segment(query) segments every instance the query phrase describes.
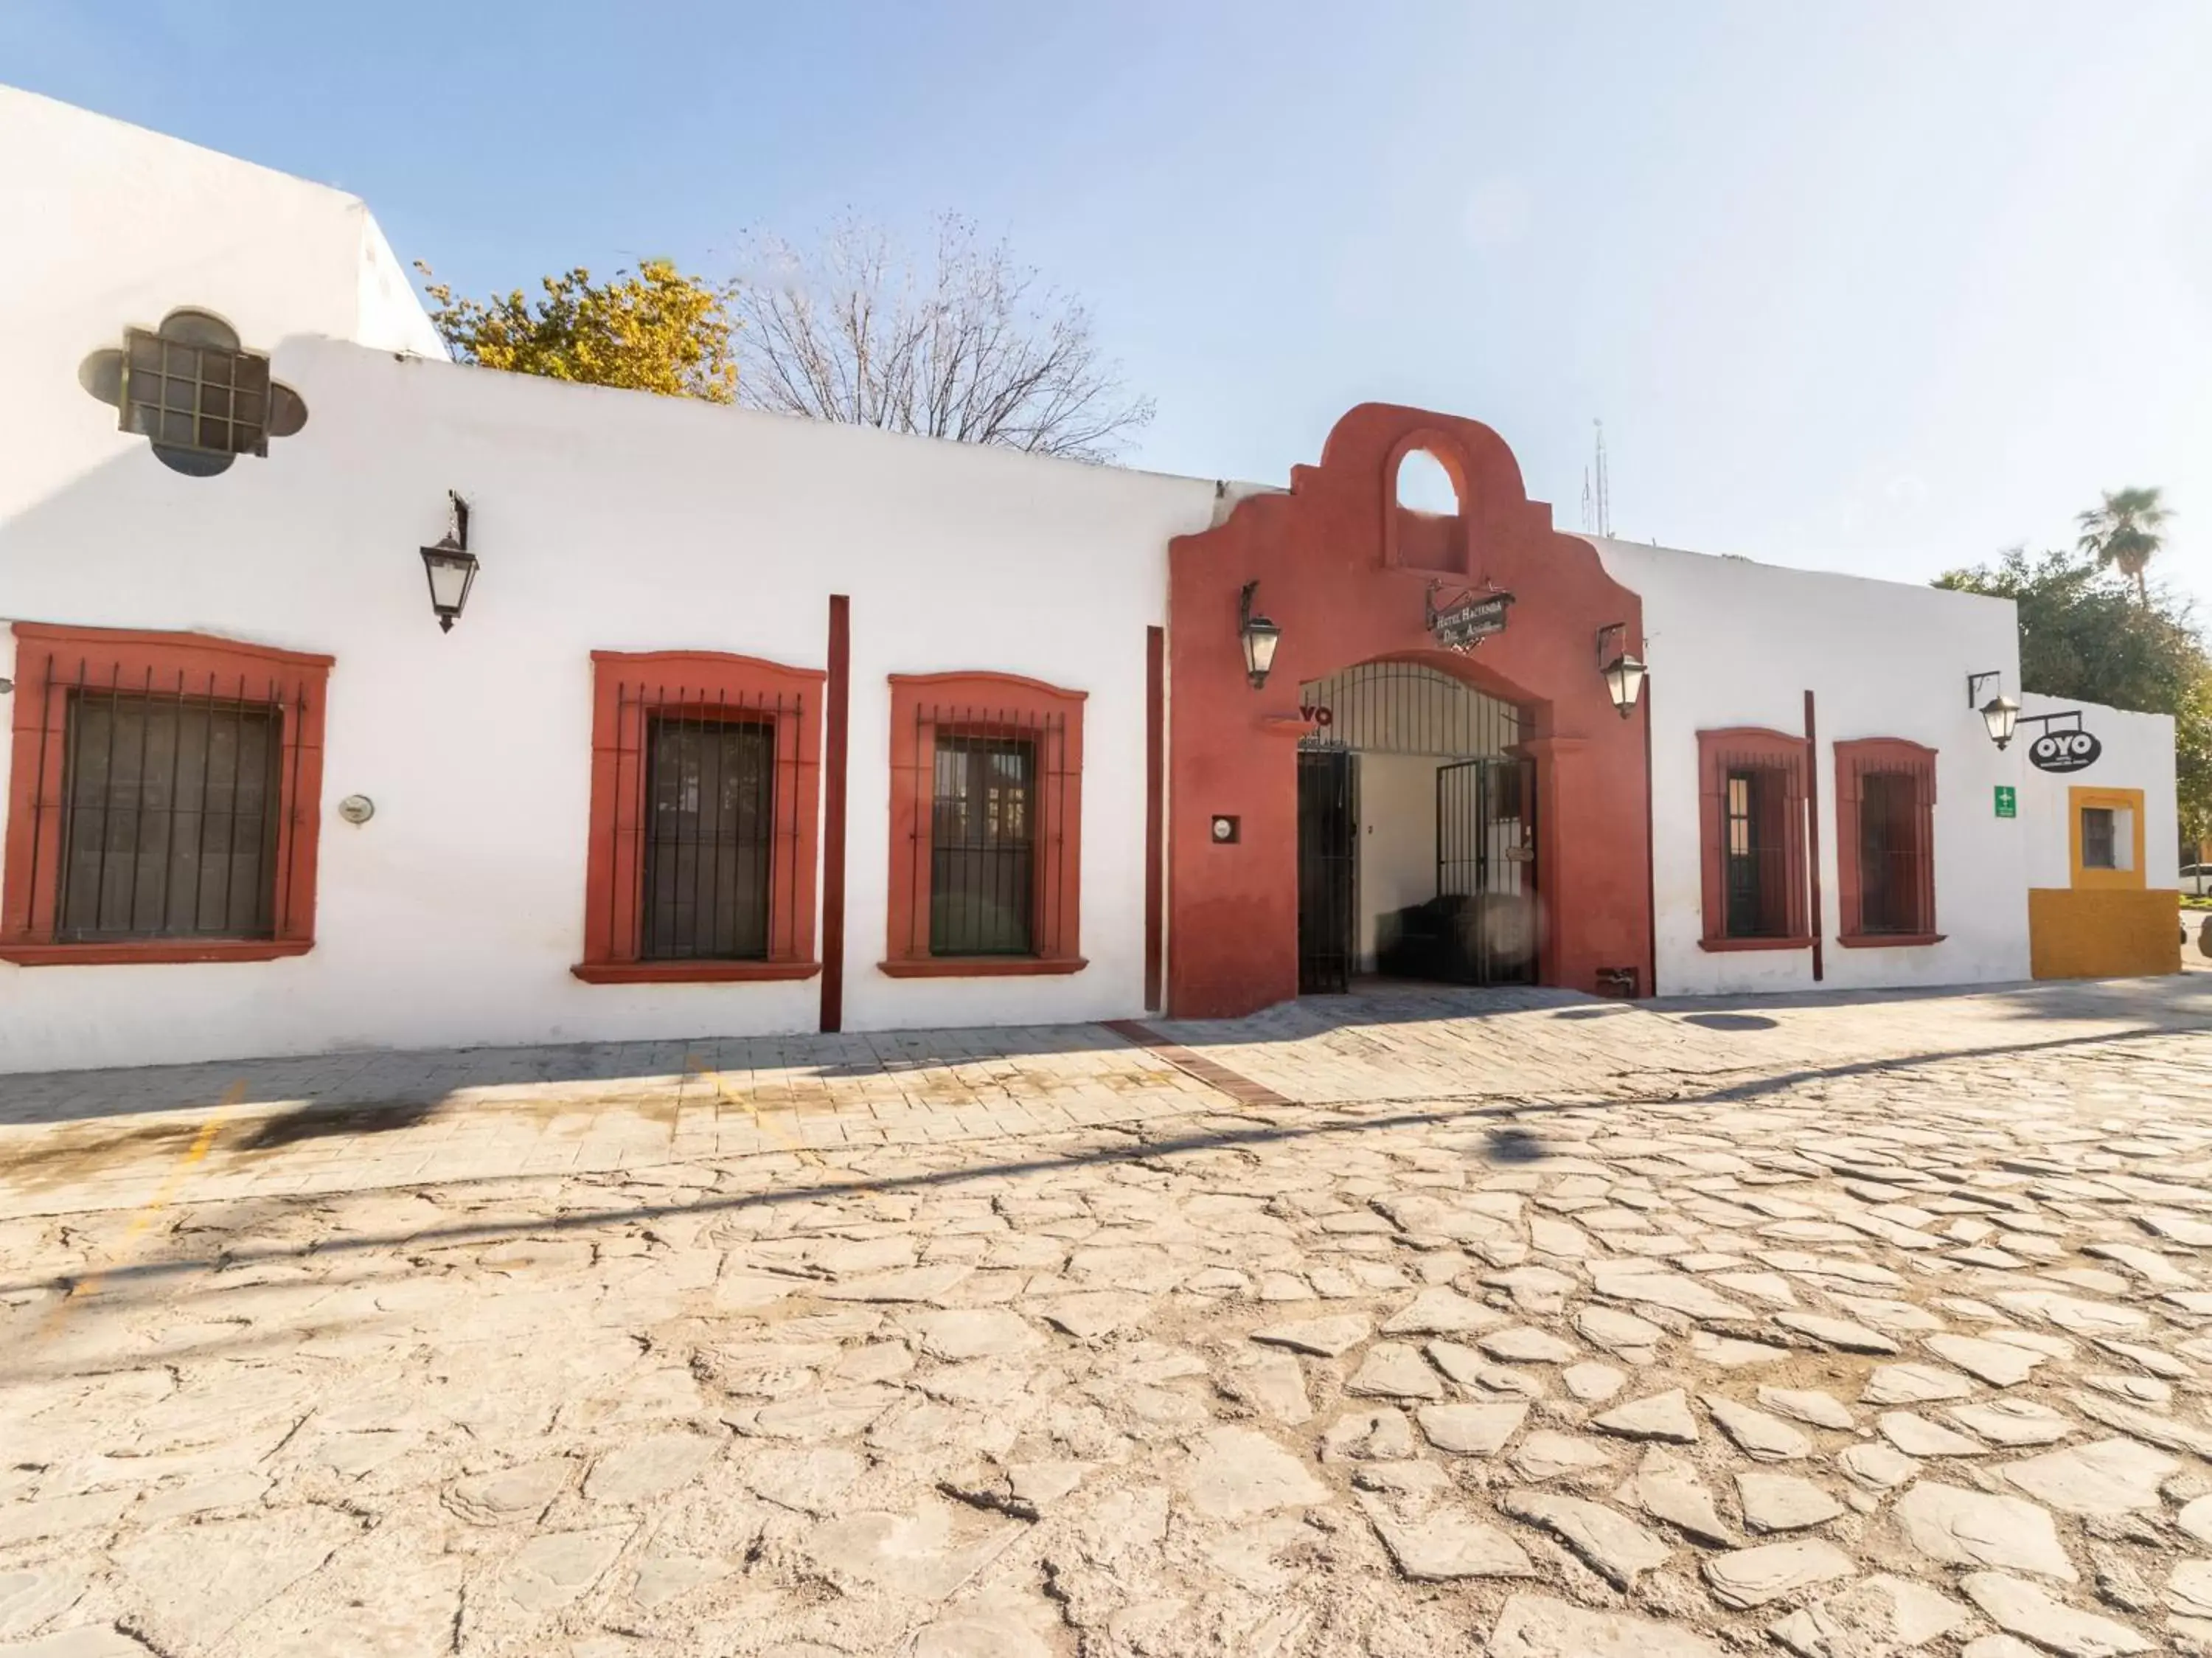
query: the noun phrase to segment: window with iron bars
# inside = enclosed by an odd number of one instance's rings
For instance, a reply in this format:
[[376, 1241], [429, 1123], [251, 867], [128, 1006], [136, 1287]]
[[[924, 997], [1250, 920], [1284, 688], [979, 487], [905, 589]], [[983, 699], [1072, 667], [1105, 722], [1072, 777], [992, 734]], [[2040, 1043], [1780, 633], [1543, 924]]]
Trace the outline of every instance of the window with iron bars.
[[1936, 751], [1904, 739], [1860, 739], [1835, 744], [1838, 783], [1838, 856], [1843, 925], [1838, 942], [1848, 947], [1919, 945], [1942, 942], [1936, 930], [1933, 835], [1936, 798]]
[[1008, 674], [893, 676], [893, 838], [889, 948], [882, 970], [894, 977], [1076, 972], [1085, 965], [1079, 953], [1082, 695]]
[[272, 935], [278, 887], [276, 844], [281, 704], [182, 695], [167, 698], [85, 688], [68, 692], [62, 825], [61, 892], [55, 936], [64, 942], [185, 937], [265, 938]]
[[936, 956], [1033, 954], [1036, 927], [1036, 800], [1037, 744], [1035, 739], [939, 729], [935, 736], [931, 838], [929, 951]]
[[18, 625], [17, 712], [0, 937], [0, 958], [21, 963], [252, 960], [299, 953], [311, 943], [323, 692], [330, 659], [204, 637]]
[[1711, 950], [1810, 948], [1807, 792], [1808, 747], [1803, 738], [1760, 727], [1699, 731], [1703, 928], [1701, 948]]
[[1760, 767], [1730, 771], [1726, 779], [1726, 934], [1732, 938], [1784, 937], [1788, 933], [1786, 816], [1784, 813], [1785, 775], [1775, 768]]
[[1904, 772], [1872, 772], [1862, 780], [1859, 814], [1860, 911], [1858, 931], [1867, 934], [1913, 934], [1929, 930], [1921, 904], [1919, 819], [1916, 777]]
[[597, 653], [589, 865], [586, 871], [585, 959], [571, 971], [593, 983], [801, 978], [815, 973], [813, 918], [818, 821], [820, 672], [708, 652]]
[[768, 960], [771, 880], [775, 858], [775, 727], [772, 720], [685, 718], [681, 710], [649, 715], [646, 731], [647, 811], [644, 824], [641, 960]]

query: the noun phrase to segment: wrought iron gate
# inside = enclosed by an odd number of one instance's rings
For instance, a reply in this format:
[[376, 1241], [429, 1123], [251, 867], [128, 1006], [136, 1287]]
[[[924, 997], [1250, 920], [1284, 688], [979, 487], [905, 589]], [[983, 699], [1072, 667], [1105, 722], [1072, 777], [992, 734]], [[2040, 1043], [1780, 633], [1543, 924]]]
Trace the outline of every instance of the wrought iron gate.
[[1298, 820], [1298, 987], [1301, 994], [1339, 993], [1348, 991], [1356, 948], [1356, 873], [1358, 832], [1356, 774], [1352, 754], [1346, 750], [1301, 750], [1297, 755]]
[[1437, 773], [1437, 921], [1427, 944], [1427, 977], [1473, 984], [1530, 984], [1537, 978], [1535, 771], [1530, 760], [1472, 759], [1440, 766]]

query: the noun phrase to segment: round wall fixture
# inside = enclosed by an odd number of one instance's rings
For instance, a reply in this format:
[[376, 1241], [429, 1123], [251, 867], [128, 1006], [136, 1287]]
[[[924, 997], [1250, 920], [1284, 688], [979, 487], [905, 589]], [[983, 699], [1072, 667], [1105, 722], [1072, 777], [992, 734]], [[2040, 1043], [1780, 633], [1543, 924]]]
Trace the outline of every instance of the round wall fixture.
[[375, 808], [373, 801], [364, 795], [355, 794], [346, 796], [338, 803], [337, 811], [345, 821], [356, 825], [366, 823], [374, 816]]

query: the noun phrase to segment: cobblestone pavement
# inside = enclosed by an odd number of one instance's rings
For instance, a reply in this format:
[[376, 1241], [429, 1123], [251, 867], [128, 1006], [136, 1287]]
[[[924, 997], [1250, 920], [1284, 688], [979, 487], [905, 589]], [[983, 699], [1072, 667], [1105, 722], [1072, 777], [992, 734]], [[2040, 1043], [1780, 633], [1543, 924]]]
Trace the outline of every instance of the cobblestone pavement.
[[[97, 1078], [28, 1080], [0, 1151], [0, 1655], [300, 1655], [991, 1658], [1195, 1654], [1676, 1657], [1759, 1649], [1821, 1658], [2212, 1649], [2212, 975], [2130, 985], [1627, 1009], [1554, 999], [1382, 998], [1132, 1035], [913, 1040], [908, 1137], [815, 1135], [793, 1110], [773, 1149], [695, 1150], [678, 1122], [624, 1162], [538, 1172], [544, 1125], [506, 1138], [507, 1172], [409, 1185], [393, 1167], [302, 1174], [296, 1156], [376, 1133], [326, 1134], [258, 1068]], [[955, 1097], [1032, 1064], [1137, 1102], [1113, 1119], [994, 1128]], [[387, 1135], [539, 1113], [543, 1101], [448, 1096]], [[774, 1124], [744, 1083], [722, 1082], [730, 1111]], [[773, 1087], [834, 1067], [794, 1047]], [[702, 1086], [677, 1051], [659, 1089]], [[333, 1120], [378, 1102], [318, 1094]]]

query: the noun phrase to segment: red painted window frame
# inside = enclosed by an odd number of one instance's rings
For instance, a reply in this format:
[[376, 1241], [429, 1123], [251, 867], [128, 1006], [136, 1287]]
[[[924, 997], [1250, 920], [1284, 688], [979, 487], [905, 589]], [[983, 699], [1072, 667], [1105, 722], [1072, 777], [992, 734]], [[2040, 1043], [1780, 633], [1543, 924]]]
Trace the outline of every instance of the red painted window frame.
[[[1922, 948], [1942, 942], [1946, 935], [1935, 930], [1936, 907], [1933, 810], [1936, 801], [1936, 750], [1905, 739], [1871, 738], [1835, 742], [1838, 882], [1840, 895], [1838, 944], [1849, 948]], [[1866, 933], [1861, 930], [1863, 882], [1860, 860], [1862, 778], [1875, 772], [1911, 775], [1917, 779], [1918, 913], [1929, 930], [1912, 933]]]
[[[1083, 712], [1088, 693], [1006, 673], [972, 672], [890, 676], [892, 717], [890, 869], [886, 954], [879, 968], [894, 978], [1070, 975], [1087, 966], [1079, 949], [1081, 864]], [[1035, 953], [1028, 956], [935, 956], [928, 954], [926, 927], [916, 942], [917, 918], [929, 914], [931, 859], [926, 855], [934, 785], [933, 754], [936, 732], [944, 728], [984, 733], [1030, 723], [1044, 724], [1058, 736], [1040, 756], [1040, 777], [1060, 779], [1038, 789], [1038, 842], [1058, 849], [1043, 861], [1036, 899]], [[961, 709], [957, 718], [932, 721], [927, 710]]]
[[[815, 896], [819, 849], [823, 670], [799, 668], [745, 655], [691, 649], [641, 652], [594, 651], [592, 748], [582, 960], [570, 968], [574, 977], [591, 984], [710, 983], [805, 979], [821, 971], [815, 953]], [[687, 717], [726, 710], [757, 720], [766, 704], [775, 730], [776, 779], [768, 959], [750, 960], [641, 960], [644, 794], [643, 739], [647, 694], [657, 705], [683, 704]]]
[[[302, 954], [313, 948], [317, 886], [325, 693], [333, 658], [194, 632], [123, 630], [15, 622], [16, 662], [4, 869], [0, 869], [0, 960], [24, 966], [170, 964], [267, 960]], [[35, 799], [59, 800], [64, 784], [67, 691], [79, 684], [161, 689], [178, 675], [229, 677], [283, 704], [276, 866], [282, 887], [274, 937], [264, 939], [164, 939], [70, 943], [55, 939], [61, 881], [61, 814], [34, 814]]]
[[[1711, 952], [1809, 949], [1814, 943], [1809, 917], [1806, 822], [1811, 755], [1806, 738], [1765, 728], [1738, 727], [1698, 731], [1702, 950]], [[1726, 933], [1726, 781], [1730, 771], [1747, 768], [1778, 771], [1784, 774], [1785, 933], [1772, 937], [1732, 937]]]

